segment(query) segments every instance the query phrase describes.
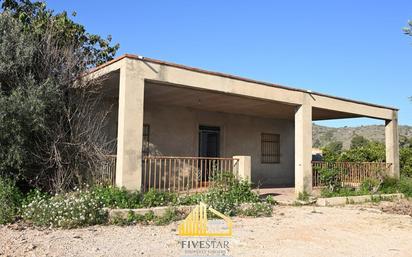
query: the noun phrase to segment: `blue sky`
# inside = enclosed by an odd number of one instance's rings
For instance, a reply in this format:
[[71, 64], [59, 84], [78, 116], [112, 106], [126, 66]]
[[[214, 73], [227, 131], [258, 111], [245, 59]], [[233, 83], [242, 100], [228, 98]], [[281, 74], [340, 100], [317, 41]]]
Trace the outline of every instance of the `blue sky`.
[[[112, 35], [114, 42], [120, 43], [121, 47], [118, 54], [131, 53], [211, 70], [224, 72], [299, 88], [400, 108], [399, 118], [402, 125], [412, 125], [412, 102], [408, 100], [408, 96], [412, 96], [412, 37], [404, 36], [402, 29], [412, 17], [412, 1], [400, 0], [387, 1], [383, 0], [299, 1], [192, 1], [160, 1], [96, 1], [72, 0], [70, 1], [49, 1], [49, 7], [58, 11], [64, 10], [77, 12], [75, 20], [85, 25], [89, 32], [104, 35]], [[338, 126], [350, 126], [374, 124], [382, 124], [384, 122], [370, 119], [352, 119], [322, 122], [323, 125]]]

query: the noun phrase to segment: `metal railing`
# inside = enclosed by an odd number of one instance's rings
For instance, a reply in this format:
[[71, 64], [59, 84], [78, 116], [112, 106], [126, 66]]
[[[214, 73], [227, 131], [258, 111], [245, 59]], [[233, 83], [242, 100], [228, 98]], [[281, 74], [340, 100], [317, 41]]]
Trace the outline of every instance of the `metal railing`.
[[326, 168], [334, 169], [339, 171], [338, 179], [342, 182], [343, 185], [348, 186], [356, 187], [360, 185], [365, 179], [369, 178], [373, 178], [377, 179], [381, 174], [387, 174], [388, 170], [391, 165], [390, 163], [380, 162], [330, 162], [312, 161], [312, 183], [313, 187], [319, 187], [323, 186], [320, 177], [319, 170]]
[[182, 157], [160, 156], [145, 156], [142, 161], [142, 190], [147, 191], [151, 189], [162, 191], [180, 192], [185, 191], [202, 191], [206, 189], [211, 185], [213, 178], [222, 173], [223, 172], [229, 172], [238, 177], [238, 166], [239, 160], [234, 158], [197, 157]]
[[105, 185], [109, 185], [113, 186], [115, 185], [116, 169], [116, 155], [105, 155], [106, 159], [102, 161], [102, 163], [101, 167], [94, 176], [94, 179], [96, 183]]

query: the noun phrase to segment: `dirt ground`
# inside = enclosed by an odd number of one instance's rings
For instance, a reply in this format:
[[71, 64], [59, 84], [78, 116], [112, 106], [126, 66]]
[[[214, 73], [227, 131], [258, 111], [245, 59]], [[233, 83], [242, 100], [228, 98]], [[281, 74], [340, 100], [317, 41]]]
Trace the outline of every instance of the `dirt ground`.
[[[397, 203], [383, 202], [378, 204], [352, 205], [344, 207], [297, 207], [275, 206], [274, 217], [264, 218], [234, 218], [233, 236], [230, 242], [230, 256], [317, 256], [412, 256], [412, 217], [404, 214], [411, 214], [411, 202], [403, 201]], [[124, 227], [110, 226], [96, 226], [82, 229], [64, 230], [41, 230], [29, 228], [25, 229], [16, 225], [0, 227], [0, 256], [113, 256], [117, 257], [130, 256], [183, 256], [178, 243], [181, 239], [177, 234], [177, 222], [166, 226], [146, 226], [140, 225]]]

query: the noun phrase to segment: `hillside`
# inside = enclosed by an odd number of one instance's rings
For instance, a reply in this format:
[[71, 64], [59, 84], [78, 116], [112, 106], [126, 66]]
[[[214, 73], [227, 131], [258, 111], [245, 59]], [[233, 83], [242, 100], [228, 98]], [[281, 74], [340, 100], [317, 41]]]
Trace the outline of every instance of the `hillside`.
[[[355, 127], [347, 127], [335, 128], [331, 127], [321, 126], [314, 124], [313, 129], [313, 141], [314, 147], [322, 147], [333, 141], [341, 141], [345, 149], [349, 148], [351, 140], [354, 135], [359, 135], [371, 140], [375, 141], [384, 142], [384, 125], [374, 125]], [[400, 136], [412, 137], [412, 126], [399, 126], [399, 132]]]

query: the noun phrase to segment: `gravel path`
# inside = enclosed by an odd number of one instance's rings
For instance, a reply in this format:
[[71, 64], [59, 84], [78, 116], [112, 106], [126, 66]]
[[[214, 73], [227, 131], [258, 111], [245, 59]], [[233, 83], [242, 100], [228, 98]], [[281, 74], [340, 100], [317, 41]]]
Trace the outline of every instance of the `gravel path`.
[[[231, 256], [258, 256], [262, 257], [277, 256], [403, 256], [412, 256], [412, 220], [411, 216], [383, 213], [377, 209], [361, 206], [349, 206], [340, 208], [322, 207], [275, 207], [274, 216], [269, 218], [234, 218], [234, 235], [230, 242]], [[96, 226], [82, 229], [64, 230], [51, 230], [23, 229], [16, 226], [0, 226], [0, 256], [112, 256], [116, 257], [131, 256], [182, 256], [178, 243], [179, 237], [176, 231], [177, 223], [166, 226], [144, 226], [140, 225], [127, 227], [107, 226]]]

